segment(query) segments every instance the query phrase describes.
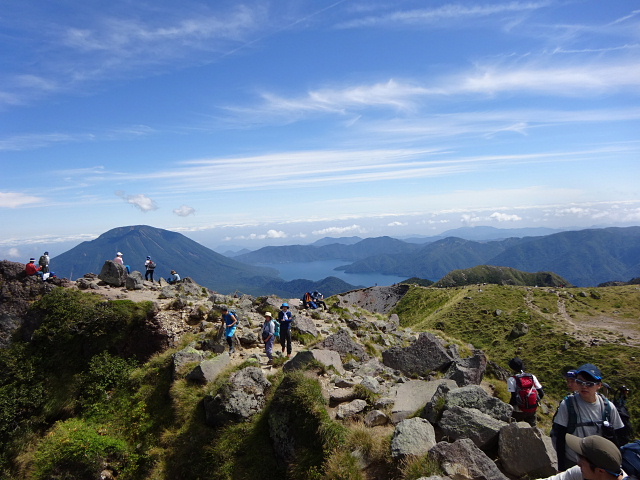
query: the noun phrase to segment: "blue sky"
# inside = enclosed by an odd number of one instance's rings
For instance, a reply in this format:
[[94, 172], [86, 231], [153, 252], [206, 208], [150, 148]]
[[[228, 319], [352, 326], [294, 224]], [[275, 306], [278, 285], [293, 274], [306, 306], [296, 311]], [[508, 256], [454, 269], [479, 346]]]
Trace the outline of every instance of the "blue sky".
[[434, 235], [461, 226], [580, 228], [640, 224], [640, 4], [626, 0], [470, 1], [307, 0], [191, 1], [34, 2], [16, 2], [0, 16], [0, 50], [4, 67], [0, 73], [0, 222], [3, 226], [0, 257], [20, 261], [46, 248], [54, 255], [117, 226], [144, 224], [180, 232], [212, 248], [309, 243], [326, 236]]

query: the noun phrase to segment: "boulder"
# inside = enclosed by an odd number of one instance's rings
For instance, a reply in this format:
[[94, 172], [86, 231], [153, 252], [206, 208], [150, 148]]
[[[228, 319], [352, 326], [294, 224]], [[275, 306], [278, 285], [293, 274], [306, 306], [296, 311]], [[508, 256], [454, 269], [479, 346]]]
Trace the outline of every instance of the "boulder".
[[116, 263], [111, 260], [107, 260], [104, 264], [100, 273], [98, 276], [99, 279], [108, 285], [115, 287], [121, 287], [125, 286], [127, 276], [128, 276], [126, 268], [122, 265]]
[[470, 385], [463, 387], [453, 388], [445, 394], [445, 408], [459, 407], [464, 408], [475, 408], [488, 415], [496, 419], [508, 423], [512, 417], [513, 407], [497, 398], [490, 395], [481, 387], [477, 385]]
[[514, 422], [503, 427], [499, 434], [499, 456], [505, 472], [517, 477], [540, 478], [552, 476], [557, 472], [558, 463], [557, 456], [550, 437], [544, 435], [540, 429], [532, 427], [527, 422]]
[[336, 411], [336, 418], [343, 420], [354, 416], [363, 411], [367, 406], [367, 402], [362, 399], [355, 399], [350, 402], [345, 404], [340, 404]]
[[229, 381], [216, 396], [207, 395], [204, 400], [205, 416], [206, 423], [211, 426], [221, 426], [231, 422], [241, 422], [246, 421], [264, 408], [266, 401], [266, 395], [271, 385], [260, 367], [247, 367], [229, 376]]
[[177, 377], [185, 365], [196, 362], [200, 362], [205, 359], [207, 354], [204, 352], [196, 349], [192, 347], [186, 347], [172, 355], [173, 365], [173, 378], [177, 378]]
[[489, 450], [497, 445], [499, 432], [507, 423], [495, 419], [475, 408], [452, 407], [445, 410], [438, 424], [443, 434], [451, 439], [458, 439], [465, 438], [469, 439], [482, 450]]
[[395, 428], [391, 444], [391, 453], [394, 458], [399, 459], [409, 455], [421, 456], [427, 453], [436, 443], [435, 431], [433, 427], [427, 420], [420, 418], [412, 418], [401, 421]]
[[501, 472], [493, 461], [469, 439], [463, 438], [450, 443], [446, 442], [439, 442], [429, 450], [429, 456], [437, 461], [444, 473], [449, 477], [459, 480], [508, 480], [508, 478]]
[[338, 353], [330, 350], [314, 349], [312, 350], [307, 350], [297, 353], [291, 360], [284, 364], [283, 369], [285, 372], [303, 368], [312, 361], [317, 361], [328, 367], [333, 366], [340, 374], [345, 372]]
[[479, 385], [481, 382], [485, 372], [487, 363], [486, 355], [481, 351], [477, 350], [473, 357], [460, 359], [460, 358], [453, 360], [444, 376], [453, 380], [460, 386], [472, 384]]
[[339, 388], [332, 390], [329, 394], [329, 405], [332, 407], [336, 406], [342, 403], [349, 402], [356, 398], [356, 394], [354, 388]]
[[407, 418], [424, 409], [427, 403], [431, 401], [440, 384], [444, 382], [451, 388], [456, 388], [455, 382], [451, 380], [439, 380], [431, 381], [411, 380], [407, 382], [398, 384], [395, 391], [395, 401], [392, 410], [392, 419], [393, 423], [397, 423]]
[[144, 278], [142, 274], [138, 271], [132, 271], [125, 279], [125, 288], [128, 290], [139, 290], [143, 289], [144, 285]]
[[386, 425], [389, 421], [389, 417], [385, 413], [380, 410], [372, 410], [367, 413], [364, 418], [364, 424], [368, 427], [373, 427], [377, 426]]
[[305, 315], [297, 315], [292, 325], [292, 329], [304, 335], [309, 335], [314, 337], [318, 337], [319, 333], [317, 329], [313, 320]]
[[520, 322], [516, 324], [515, 324], [510, 333], [508, 337], [510, 340], [514, 340], [525, 335], [529, 333], [529, 328], [528, 324]]
[[231, 358], [227, 353], [223, 353], [214, 357], [214, 358], [202, 361], [187, 375], [187, 379], [195, 382], [205, 384], [216, 380], [221, 373], [228, 367], [231, 362]]
[[337, 333], [330, 335], [319, 344], [320, 347], [326, 349], [335, 351], [339, 353], [343, 361], [349, 356], [355, 357], [362, 361], [366, 361], [370, 358], [360, 343], [357, 342], [352, 338], [347, 329], [341, 328]]
[[383, 364], [389, 367], [400, 371], [406, 375], [416, 375], [425, 376], [435, 370], [444, 370], [450, 365], [453, 359], [450, 355], [440, 339], [431, 333], [423, 332], [419, 336], [412, 344], [407, 347], [393, 347], [387, 350], [382, 353]]
[[196, 283], [193, 279], [189, 277], [185, 277], [178, 283], [174, 286], [179, 295], [187, 296], [198, 297], [208, 296], [208, 292], [206, 288], [203, 287]]

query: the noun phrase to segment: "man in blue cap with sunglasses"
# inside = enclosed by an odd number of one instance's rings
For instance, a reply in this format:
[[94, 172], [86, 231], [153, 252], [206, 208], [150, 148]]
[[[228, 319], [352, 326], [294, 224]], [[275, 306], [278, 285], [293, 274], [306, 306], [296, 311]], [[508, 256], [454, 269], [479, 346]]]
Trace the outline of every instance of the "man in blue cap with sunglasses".
[[624, 425], [614, 405], [597, 391], [602, 387], [603, 375], [599, 368], [592, 364], [584, 364], [576, 369], [575, 383], [577, 391], [565, 398], [560, 405], [556, 414], [551, 434], [557, 453], [559, 470], [564, 470], [578, 464], [579, 456], [565, 441], [566, 433], [581, 438], [592, 436], [600, 436], [616, 442], [616, 431], [623, 432]]

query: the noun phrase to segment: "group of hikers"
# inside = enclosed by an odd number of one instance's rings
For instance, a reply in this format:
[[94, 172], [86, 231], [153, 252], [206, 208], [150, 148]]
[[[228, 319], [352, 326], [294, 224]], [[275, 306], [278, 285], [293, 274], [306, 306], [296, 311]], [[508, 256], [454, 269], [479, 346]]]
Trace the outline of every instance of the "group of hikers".
[[43, 255], [39, 257], [38, 264], [35, 263], [35, 258], [30, 258], [29, 262], [25, 266], [25, 273], [29, 276], [36, 276], [40, 277], [43, 281], [47, 281], [57, 277], [55, 273], [50, 271], [50, 259], [49, 254], [46, 250]]
[[[564, 375], [569, 393], [560, 404], [554, 416], [551, 437], [557, 456], [559, 473], [545, 480], [605, 480], [640, 479], [640, 441], [629, 443], [633, 434], [629, 413], [626, 406], [629, 389], [624, 385], [617, 389], [612, 402], [599, 390], [609, 387], [603, 381], [603, 374], [596, 365], [588, 363], [567, 371]], [[506, 382], [511, 395], [509, 403], [514, 407], [513, 418], [517, 421], [524, 421], [535, 427], [537, 406], [545, 394], [542, 386], [534, 374], [526, 372], [523, 361], [516, 356], [508, 364], [514, 373]]]
[[322, 308], [323, 310], [327, 310], [327, 306], [324, 300], [324, 296], [318, 291], [316, 290], [312, 292], [306, 292], [301, 299], [302, 303], [302, 307], [306, 309], [313, 309]]
[[[156, 268], [156, 264], [151, 258], [151, 256], [147, 256], [144, 264], [145, 268], [145, 280], [154, 283], [154, 272]], [[165, 279], [170, 284], [175, 284], [181, 280], [180, 276], [175, 270], [171, 270], [170, 276]], [[130, 269], [129, 265], [124, 265], [123, 255], [121, 252], [117, 252], [116, 256], [113, 261], [113, 262], [125, 267], [128, 273], [130, 273]]]

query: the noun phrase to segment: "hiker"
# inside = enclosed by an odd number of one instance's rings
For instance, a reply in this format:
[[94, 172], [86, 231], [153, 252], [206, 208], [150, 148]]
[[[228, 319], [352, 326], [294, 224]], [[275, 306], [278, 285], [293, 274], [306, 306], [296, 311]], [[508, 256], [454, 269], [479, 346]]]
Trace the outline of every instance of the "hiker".
[[312, 294], [312, 298], [315, 303], [316, 303], [318, 307], [322, 306], [323, 310], [327, 310], [327, 306], [325, 302], [324, 301], [324, 296], [319, 291], [315, 290]]
[[35, 262], [35, 258], [30, 258], [29, 262], [25, 266], [25, 271], [28, 276], [31, 276], [36, 275], [41, 276], [43, 275], [42, 268], [36, 265]]
[[291, 325], [293, 318], [291, 311], [289, 311], [289, 306], [286, 302], [281, 305], [281, 309], [278, 315], [278, 321], [280, 325], [280, 342], [282, 349], [283, 354], [286, 349], [287, 357], [290, 357], [292, 350], [292, 346]]
[[567, 383], [567, 389], [572, 393], [578, 390], [579, 388], [575, 381], [577, 373], [575, 369], [572, 369], [567, 371], [564, 375], [565, 378]]
[[583, 438], [594, 435], [598, 435], [613, 441], [617, 443], [616, 436], [625, 427], [614, 404], [598, 392], [602, 386], [603, 375], [599, 368], [592, 364], [584, 364], [576, 369], [576, 384], [579, 390], [566, 396], [559, 406], [554, 419], [551, 435], [557, 453], [559, 470], [564, 470], [578, 463], [578, 458], [574, 451], [565, 444], [565, 434], [571, 434]]
[[39, 258], [39, 265], [43, 274], [49, 273], [50, 269], [49, 265], [50, 263], [50, 259], [48, 251], [45, 251], [43, 255]]
[[310, 292], [307, 292], [303, 295], [302, 300], [302, 304], [303, 308], [308, 309], [315, 309], [318, 307], [317, 306], [314, 302], [312, 296]]
[[171, 270], [171, 276], [167, 278], [167, 282], [172, 285], [175, 284], [181, 280], [180, 276], [179, 275], [175, 270]]
[[147, 256], [147, 258], [145, 262], [145, 280], [150, 280], [153, 284], [153, 276], [154, 270], [156, 266], [155, 262], [152, 261], [150, 256]]
[[238, 323], [238, 319], [234, 312], [230, 312], [228, 308], [224, 307], [222, 311], [222, 320], [225, 327], [225, 335], [227, 343], [229, 346], [229, 354], [232, 355], [235, 351], [235, 347], [233, 343], [233, 339]]
[[271, 312], [266, 312], [264, 315], [265, 320], [264, 321], [262, 329], [262, 339], [265, 345], [265, 353], [268, 358], [268, 365], [273, 365], [273, 348], [275, 340], [275, 324], [273, 320]]
[[512, 416], [517, 422], [523, 421], [529, 423], [532, 427], [536, 427], [536, 413], [539, 402], [544, 396], [544, 392], [540, 383], [534, 374], [529, 373], [525, 373], [522, 359], [515, 357], [509, 361], [509, 367], [514, 371], [514, 375], [508, 378], [507, 382], [508, 390], [511, 394], [510, 403], [514, 408]]
[[556, 475], [554, 475], [543, 480], [620, 480], [627, 479], [631, 480], [622, 469], [622, 454], [616, 445], [612, 442], [600, 436], [596, 435], [589, 436], [582, 438], [567, 433], [565, 442], [568, 448], [573, 452], [577, 459], [578, 464]]
[[129, 272], [130, 274], [130, 269], [129, 265], [125, 265], [123, 259], [123, 255], [121, 252], [117, 252], [116, 256], [113, 261], [115, 263], [124, 266], [128, 274]]
[[625, 385], [623, 385], [617, 389], [615, 393], [613, 402], [616, 407], [624, 425], [623, 431], [619, 432], [619, 436], [618, 440], [620, 445], [628, 443], [633, 436], [633, 428], [629, 412], [627, 406], [627, 398], [631, 390]]

